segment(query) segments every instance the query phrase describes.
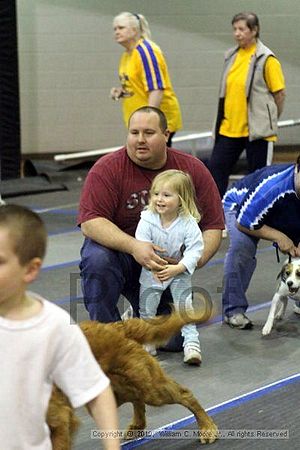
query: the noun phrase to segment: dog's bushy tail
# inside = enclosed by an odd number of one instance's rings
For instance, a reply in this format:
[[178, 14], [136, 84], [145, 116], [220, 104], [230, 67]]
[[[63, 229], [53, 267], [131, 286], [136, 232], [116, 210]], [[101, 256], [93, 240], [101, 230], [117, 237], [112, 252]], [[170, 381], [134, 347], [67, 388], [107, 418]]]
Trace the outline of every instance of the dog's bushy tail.
[[174, 312], [169, 315], [164, 315], [145, 320], [135, 318], [122, 322], [115, 323], [114, 326], [128, 338], [136, 341], [141, 344], [152, 343], [157, 345], [164, 343], [181, 329], [184, 325], [192, 323], [200, 323], [208, 321], [211, 317], [212, 313], [211, 309], [207, 308], [206, 310], [202, 311], [186, 310], [182, 312]]

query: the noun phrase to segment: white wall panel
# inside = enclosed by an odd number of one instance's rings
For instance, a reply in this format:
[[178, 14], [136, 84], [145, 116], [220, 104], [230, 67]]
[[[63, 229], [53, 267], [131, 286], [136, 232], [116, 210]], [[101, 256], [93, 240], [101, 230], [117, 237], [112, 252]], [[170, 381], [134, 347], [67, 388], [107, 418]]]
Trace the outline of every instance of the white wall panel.
[[[117, 84], [117, 67], [122, 48], [114, 42], [112, 34], [112, 19], [118, 13], [125, 10], [137, 13], [143, 13], [149, 21], [153, 39], [161, 46], [167, 59], [173, 84], [182, 108], [185, 131], [210, 131], [217, 103], [217, 95], [224, 50], [233, 44], [230, 21], [235, 13], [249, 9], [249, 1], [223, 0], [104, 0], [17, 0], [21, 105], [22, 153], [46, 153], [69, 152], [122, 145], [126, 132], [119, 103], [112, 102], [109, 98], [110, 87]], [[300, 34], [300, 2], [296, 0], [281, 1], [277, 0], [252, 0], [250, 4], [251, 9], [258, 14], [261, 22], [261, 39], [278, 55], [283, 67], [287, 84], [287, 98], [284, 113], [281, 119], [300, 118], [300, 54], [299, 50]], [[281, 133], [279, 142], [283, 144], [299, 144], [299, 127]]]

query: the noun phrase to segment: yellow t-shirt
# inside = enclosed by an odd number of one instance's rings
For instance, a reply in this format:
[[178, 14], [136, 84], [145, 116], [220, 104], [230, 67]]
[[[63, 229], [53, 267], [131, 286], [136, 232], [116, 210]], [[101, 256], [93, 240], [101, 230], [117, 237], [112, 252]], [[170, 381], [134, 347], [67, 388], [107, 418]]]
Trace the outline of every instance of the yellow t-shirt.
[[124, 119], [126, 126], [131, 113], [140, 107], [148, 105], [148, 96], [150, 91], [159, 89], [163, 91], [163, 97], [159, 108], [165, 113], [168, 123], [169, 131], [174, 132], [182, 127], [181, 114], [178, 100], [173, 90], [164, 56], [160, 48], [152, 41], [141, 39], [131, 53], [125, 52], [121, 58], [119, 68], [119, 76], [123, 89], [126, 93], [122, 98]]
[[[247, 49], [239, 48], [236, 58], [227, 76], [226, 85], [226, 92], [224, 108], [224, 117], [221, 124], [219, 134], [229, 137], [245, 137], [249, 136], [247, 110], [247, 101], [245, 91], [246, 83], [251, 57], [256, 52], [256, 44]], [[264, 73], [267, 86], [271, 92], [275, 92], [285, 88], [284, 76], [279, 62], [275, 57], [269, 56], [266, 61]], [[272, 136], [265, 139], [269, 141], [275, 141], [277, 136]]]

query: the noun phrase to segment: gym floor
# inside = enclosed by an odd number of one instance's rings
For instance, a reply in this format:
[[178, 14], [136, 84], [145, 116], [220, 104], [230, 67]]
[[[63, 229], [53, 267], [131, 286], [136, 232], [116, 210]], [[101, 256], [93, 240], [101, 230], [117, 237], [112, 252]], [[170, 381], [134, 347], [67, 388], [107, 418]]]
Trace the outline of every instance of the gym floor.
[[[257, 449], [298, 448], [300, 433], [297, 424], [299, 414], [297, 406], [299, 375], [300, 345], [298, 348], [300, 329], [300, 317], [293, 313], [293, 303], [289, 302], [285, 319], [276, 325], [269, 337], [262, 337], [261, 331], [266, 318], [276, 284], [276, 278], [281, 266], [277, 262], [274, 248], [267, 242], [261, 242], [259, 247], [257, 268], [248, 291], [249, 307], [248, 314], [254, 324], [253, 330], [234, 330], [222, 323], [221, 310], [221, 295], [224, 257], [228, 243], [228, 238], [222, 240], [221, 248], [212, 260], [202, 269], [196, 272], [193, 279], [194, 285], [206, 291], [211, 298], [216, 309], [216, 314], [211, 322], [199, 327], [203, 359], [201, 367], [185, 366], [182, 361], [182, 353], [159, 352], [157, 357], [164, 369], [179, 382], [190, 388], [221, 429], [224, 438], [214, 443], [214, 448], [253, 448]], [[81, 297], [78, 265], [80, 248], [83, 240], [82, 234], [76, 226], [76, 219], [79, 197], [86, 171], [81, 169], [57, 173], [52, 179], [49, 189], [29, 189], [24, 196], [24, 182], [18, 192], [17, 183], [13, 181], [15, 194], [11, 194], [8, 182], [2, 194], [6, 202], [15, 203], [29, 207], [40, 213], [46, 224], [49, 234], [49, 242], [47, 254], [39, 279], [32, 285], [33, 290], [72, 313], [77, 321], [88, 319]], [[158, 408], [147, 407], [148, 431], [162, 428], [187, 430], [196, 428], [189, 411], [178, 405], [171, 405]], [[134, 448], [138, 446], [157, 448], [162, 445], [167, 448], [184, 449], [199, 448], [197, 437], [190, 437], [159, 440], [154, 439], [122, 444], [126, 448]], [[91, 438], [91, 430], [95, 428], [93, 421], [83, 408], [78, 411], [82, 424], [76, 439], [74, 450], [90, 450], [99, 448], [100, 442]], [[124, 430], [132, 416], [132, 406], [127, 404], [119, 408], [120, 429]], [[261, 430], [285, 430], [280, 438], [277, 433], [273, 438], [263, 439]], [[240, 433], [250, 429], [255, 432], [254, 438]]]

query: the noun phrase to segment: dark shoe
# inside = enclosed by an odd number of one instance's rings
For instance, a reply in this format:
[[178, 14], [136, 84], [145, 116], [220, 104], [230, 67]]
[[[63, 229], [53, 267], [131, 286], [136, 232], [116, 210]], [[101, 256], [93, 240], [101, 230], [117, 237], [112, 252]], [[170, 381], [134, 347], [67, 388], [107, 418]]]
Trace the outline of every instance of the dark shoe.
[[253, 323], [250, 320], [245, 314], [241, 313], [238, 313], [234, 315], [229, 317], [225, 316], [224, 320], [230, 327], [240, 329], [250, 329], [253, 327]]

